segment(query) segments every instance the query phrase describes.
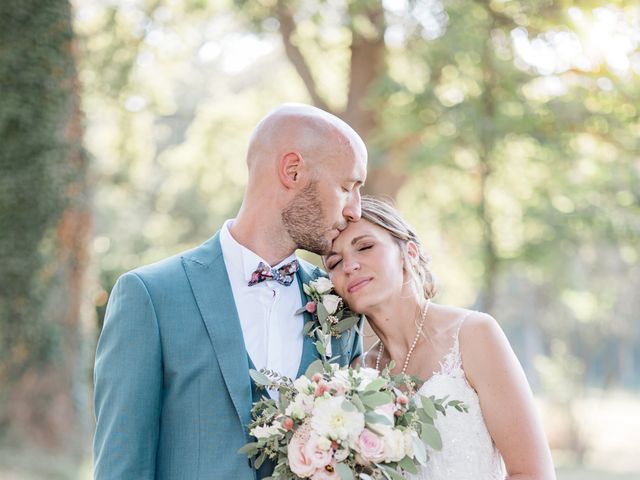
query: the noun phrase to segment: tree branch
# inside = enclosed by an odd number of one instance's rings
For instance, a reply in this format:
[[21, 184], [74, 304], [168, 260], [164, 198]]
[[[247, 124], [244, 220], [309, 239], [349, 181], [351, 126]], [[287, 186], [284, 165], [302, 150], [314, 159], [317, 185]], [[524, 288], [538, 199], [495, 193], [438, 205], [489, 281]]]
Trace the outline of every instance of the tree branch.
[[295, 20], [286, 6], [286, 2], [281, 0], [277, 2], [276, 11], [276, 15], [279, 21], [281, 35], [285, 49], [285, 53], [304, 83], [311, 98], [314, 105], [326, 111], [331, 111], [327, 104], [319, 94], [316, 83], [313, 77], [310, 69], [300, 50], [292, 41], [292, 36], [296, 29]]

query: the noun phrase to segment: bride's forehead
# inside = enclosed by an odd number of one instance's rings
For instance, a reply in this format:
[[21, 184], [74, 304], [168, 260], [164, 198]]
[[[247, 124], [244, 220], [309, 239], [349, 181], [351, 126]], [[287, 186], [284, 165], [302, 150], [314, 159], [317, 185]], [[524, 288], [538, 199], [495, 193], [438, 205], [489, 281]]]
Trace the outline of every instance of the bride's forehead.
[[384, 229], [364, 219], [362, 219], [356, 222], [350, 222], [345, 230], [342, 231], [334, 241], [332, 250], [336, 251], [340, 249], [348, 247], [361, 238], [369, 238], [367, 237], [381, 238], [386, 233]]

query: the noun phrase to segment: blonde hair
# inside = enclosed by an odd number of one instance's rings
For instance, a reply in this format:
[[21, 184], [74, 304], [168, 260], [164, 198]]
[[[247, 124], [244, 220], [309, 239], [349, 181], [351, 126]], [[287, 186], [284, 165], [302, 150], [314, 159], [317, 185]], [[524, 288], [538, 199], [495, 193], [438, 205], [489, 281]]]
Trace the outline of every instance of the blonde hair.
[[361, 202], [361, 218], [388, 231], [404, 252], [404, 247], [411, 241], [416, 245], [418, 253], [417, 260], [413, 263], [405, 252], [404, 254], [405, 267], [412, 277], [418, 288], [418, 292], [422, 292], [426, 300], [434, 297], [437, 291], [434, 278], [429, 267], [430, 262], [422, 247], [422, 243], [414, 230], [395, 208], [392, 204], [372, 196], [363, 196]]

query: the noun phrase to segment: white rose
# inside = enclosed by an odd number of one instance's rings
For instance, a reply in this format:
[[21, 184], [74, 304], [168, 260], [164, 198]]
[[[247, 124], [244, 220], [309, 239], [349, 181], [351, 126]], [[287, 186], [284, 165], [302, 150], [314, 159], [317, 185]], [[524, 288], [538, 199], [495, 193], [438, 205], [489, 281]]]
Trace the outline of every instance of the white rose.
[[274, 425], [270, 426], [256, 426], [250, 431], [251, 435], [252, 435], [258, 439], [263, 438], [267, 438], [272, 436], [281, 434], [282, 432], [277, 426]]
[[294, 381], [293, 384], [294, 387], [299, 393], [306, 394], [310, 393], [311, 380], [304, 376], [301, 376]]
[[310, 395], [298, 394], [293, 402], [290, 403], [285, 410], [285, 415], [290, 416], [298, 420], [305, 418], [308, 413], [310, 413], [313, 407], [314, 397]]
[[409, 428], [403, 432], [405, 447], [405, 454], [410, 458], [414, 458], [415, 453], [414, 450], [414, 439], [418, 438], [417, 433], [413, 429]]
[[397, 429], [385, 428], [383, 430], [383, 438], [385, 446], [384, 449], [384, 453], [385, 461], [392, 462], [400, 461], [405, 455], [405, 440], [403, 432]]
[[351, 386], [351, 379], [349, 373], [349, 368], [344, 368], [334, 371], [334, 372], [331, 378], [331, 382], [330, 383], [334, 386], [341, 386], [345, 390], [350, 390]]
[[339, 296], [331, 294], [322, 296], [322, 303], [327, 311], [329, 315], [333, 315], [337, 310], [339, 304], [341, 300]]
[[310, 285], [321, 295], [328, 292], [333, 288], [333, 284], [328, 278], [324, 277], [320, 277], [315, 280], [310, 282]]

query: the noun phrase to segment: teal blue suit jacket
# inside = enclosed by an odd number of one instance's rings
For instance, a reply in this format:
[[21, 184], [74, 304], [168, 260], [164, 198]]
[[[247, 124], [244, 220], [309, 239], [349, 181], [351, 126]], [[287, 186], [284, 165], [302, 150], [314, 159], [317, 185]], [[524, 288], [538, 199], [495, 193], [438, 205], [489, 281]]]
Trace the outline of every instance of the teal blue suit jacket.
[[[95, 397], [96, 431], [94, 441], [94, 477], [99, 480], [116, 479], [153, 479], [169, 480], [225, 479], [254, 480], [258, 477], [245, 456], [236, 451], [251, 439], [247, 431], [252, 401], [252, 393], [247, 354], [240, 324], [217, 233], [202, 245], [185, 253], [127, 273], [118, 280], [112, 292], [97, 349], [95, 365]], [[340, 354], [340, 364], [349, 364], [361, 351], [361, 339], [353, 331], [332, 342], [333, 355]], [[302, 260], [297, 279], [302, 299], [306, 303], [301, 285], [323, 274], [320, 269]], [[302, 374], [317, 355], [313, 341], [305, 336], [298, 374]]]

